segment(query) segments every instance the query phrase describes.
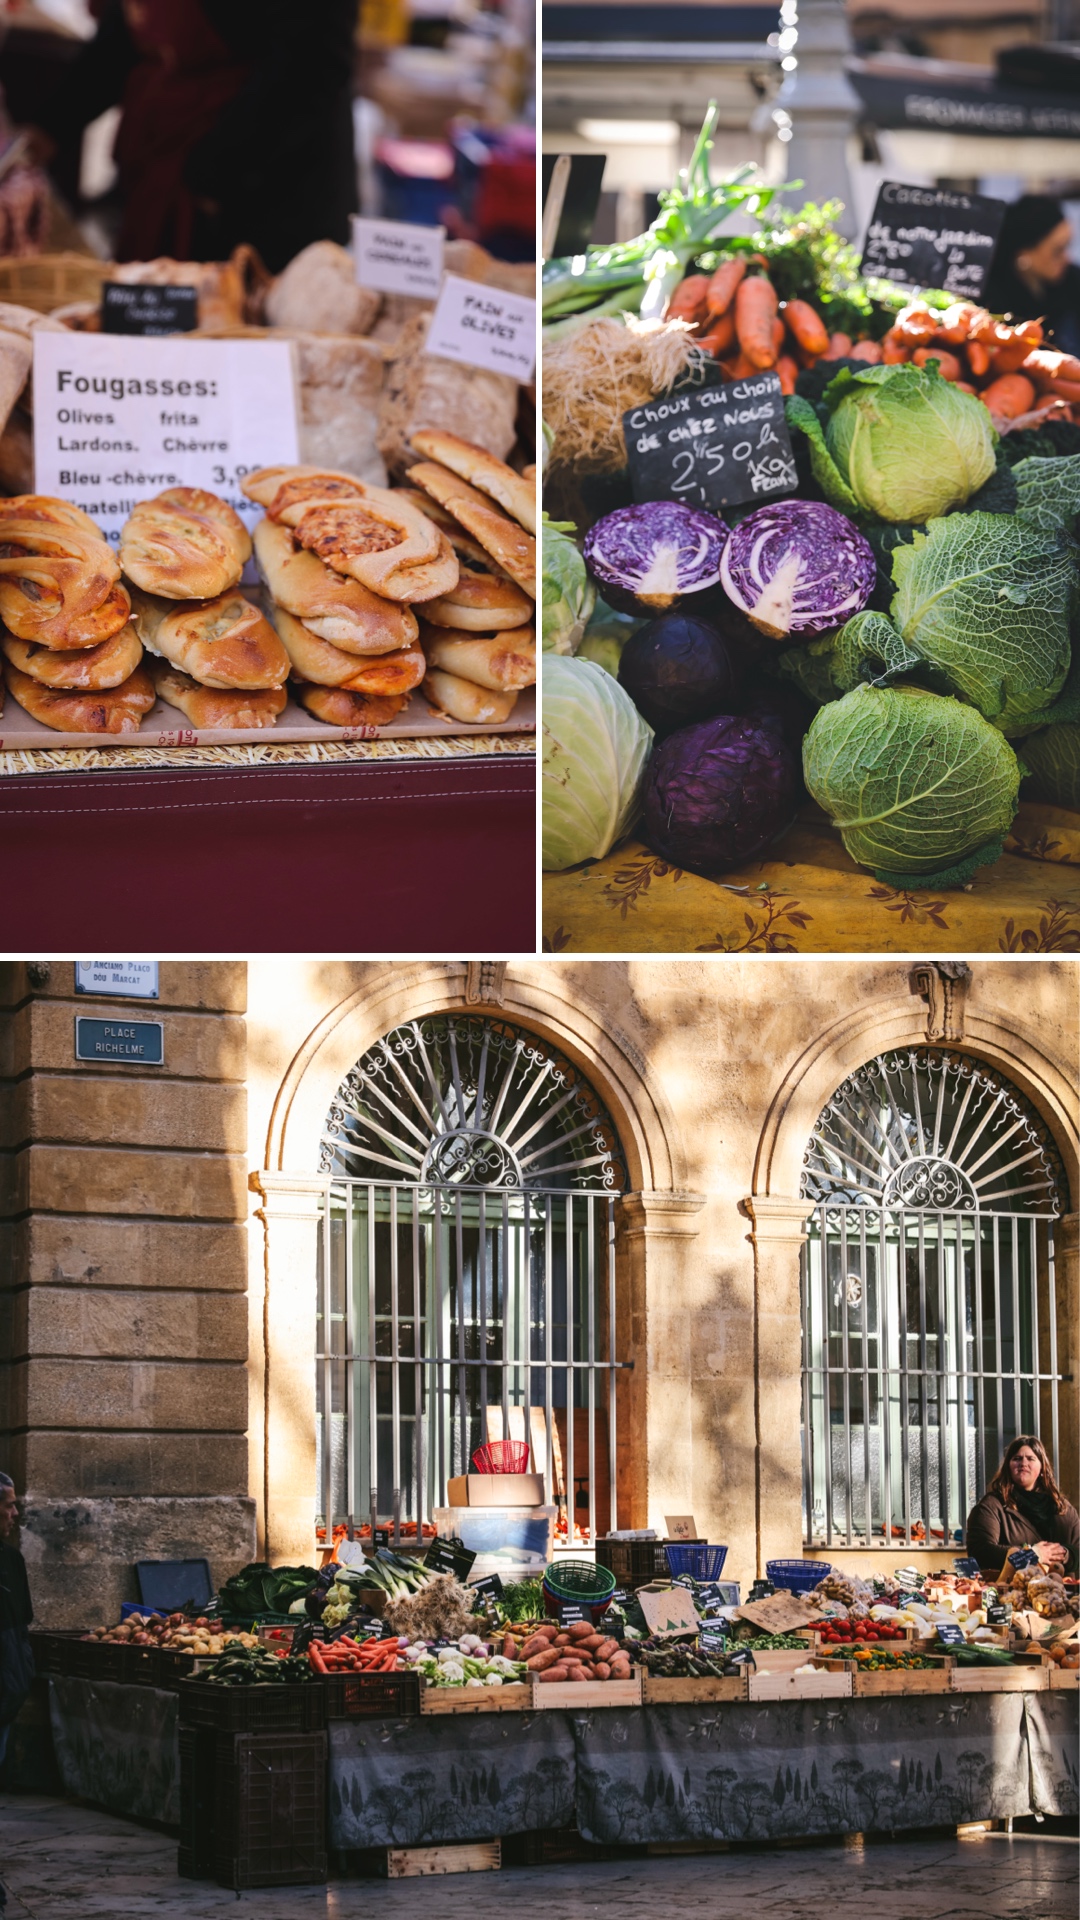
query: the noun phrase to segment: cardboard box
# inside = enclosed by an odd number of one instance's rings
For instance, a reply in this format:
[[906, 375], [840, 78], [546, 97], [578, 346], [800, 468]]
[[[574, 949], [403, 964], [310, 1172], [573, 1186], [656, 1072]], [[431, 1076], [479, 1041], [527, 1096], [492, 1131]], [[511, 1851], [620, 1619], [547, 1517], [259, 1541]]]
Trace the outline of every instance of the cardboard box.
[[471, 1474], [450, 1478], [447, 1483], [448, 1503], [451, 1507], [479, 1507], [512, 1508], [542, 1507], [544, 1503], [544, 1482], [541, 1474]]

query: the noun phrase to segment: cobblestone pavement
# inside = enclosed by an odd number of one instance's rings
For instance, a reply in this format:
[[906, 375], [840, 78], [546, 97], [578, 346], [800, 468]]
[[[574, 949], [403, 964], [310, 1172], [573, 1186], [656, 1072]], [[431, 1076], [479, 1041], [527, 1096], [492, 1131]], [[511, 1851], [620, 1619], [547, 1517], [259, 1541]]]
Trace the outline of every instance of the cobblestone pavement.
[[641, 1857], [392, 1883], [370, 1878], [339, 1880], [326, 1887], [248, 1891], [239, 1896], [216, 1886], [177, 1879], [175, 1840], [162, 1833], [61, 1799], [0, 1795], [0, 1873], [9, 1892], [5, 1920], [212, 1920], [244, 1911], [261, 1920], [411, 1920], [421, 1909], [425, 1920], [460, 1920], [464, 1905], [474, 1920], [589, 1920], [662, 1920], [677, 1908], [699, 1920], [801, 1920], [808, 1913], [836, 1920], [896, 1920], [1075, 1920], [1080, 1853], [1075, 1841], [1056, 1837], [990, 1838], [914, 1835], [902, 1840], [855, 1840], [789, 1849], [742, 1847], [714, 1855]]

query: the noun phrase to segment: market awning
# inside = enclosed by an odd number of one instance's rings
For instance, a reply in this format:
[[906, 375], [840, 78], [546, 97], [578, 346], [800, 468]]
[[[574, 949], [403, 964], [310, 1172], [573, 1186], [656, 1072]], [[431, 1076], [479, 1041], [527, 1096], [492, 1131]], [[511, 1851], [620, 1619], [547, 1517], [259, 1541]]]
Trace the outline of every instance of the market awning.
[[1022, 138], [1080, 139], [1080, 97], [1074, 94], [1059, 94], [1001, 84], [992, 74], [958, 80], [934, 74], [920, 75], [911, 68], [887, 73], [867, 62], [855, 60], [849, 64], [849, 75], [872, 125], [884, 129], [918, 129]]

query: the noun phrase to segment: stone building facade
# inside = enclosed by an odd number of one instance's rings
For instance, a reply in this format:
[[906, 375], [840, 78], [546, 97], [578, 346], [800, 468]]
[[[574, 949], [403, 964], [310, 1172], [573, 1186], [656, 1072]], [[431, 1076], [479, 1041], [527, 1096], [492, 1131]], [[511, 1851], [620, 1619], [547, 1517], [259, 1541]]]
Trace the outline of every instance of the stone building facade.
[[[616, 1300], [621, 1356], [616, 1476], [620, 1526], [664, 1526], [665, 1514], [693, 1514], [704, 1536], [729, 1543], [728, 1573], [746, 1582], [771, 1559], [803, 1555], [801, 1254], [812, 1204], [804, 1195], [803, 1159], [818, 1117], [847, 1076], [889, 1050], [944, 1048], [1001, 1076], [1035, 1117], [1058, 1171], [1056, 1369], [1061, 1377], [1059, 1467], [1076, 1498], [1078, 967], [1069, 961], [929, 963], [784, 959], [365, 963], [277, 958], [238, 963], [162, 963], [159, 1016], [166, 1025], [165, 1068], [76, 1067], [72, 963], [0, 968], [4, 1410], [0, 1448], [27, 1503], [23, 1542], [43, 1621], [107, 1618], [131, 1592], [134, 1560], [206, 1553], [217, 1581], [256, 1552], [278, 1562], [311, 1561], [316, 1551], [316, 1341], [328, 1115], [349, 1072], [385, 1034], [445, 1014], [488, 1017], [558, 1053], [591, 1087], [618, 1136], [627, 1182], [614, 1207]], [[828, 1558], [864, 1569], [896, 1555], [883, 1546], [829, 1552]]]

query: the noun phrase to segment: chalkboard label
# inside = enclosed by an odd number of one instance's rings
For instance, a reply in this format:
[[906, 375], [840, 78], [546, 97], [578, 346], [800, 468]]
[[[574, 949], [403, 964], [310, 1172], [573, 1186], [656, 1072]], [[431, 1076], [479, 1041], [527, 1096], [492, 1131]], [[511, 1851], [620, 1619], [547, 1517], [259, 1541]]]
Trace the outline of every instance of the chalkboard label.
[[908, 1587], [914, 1586], [920, 1583], [922, 1577], [915, 1567], [906, 1566], [895, 1570], [894, 1577], [900, 1585]]
[[937, 1626], [937, 1635], [940, 1642], [947, 1645], [965, 1644], [965, 1636], [961, 1627], [957, 1623], [938, 1621]]
[[985, 1608], [987, 1626], [1003, 1625], [1009, 1617], [1010, 1609], [1001, 1603], [988, 1603]]
[[860, 269], [864, 276], [883, 278], [914, 289], [935, 288], [965, 299], [980, 300], [1002, 224], [1006, 202], [982, 196], [885, 180], [881, 185], [867, 233]]
[[501, 1577], [497, 1574], [491, 1574], [471, 1584], [470, 1591], [476, 1595], [488, 1595], [496, 1598], [502, 1595], [504, 1589]]
[[626, 1621], [621, 1615], [606, 1613], [599, 1622], [599, 1629], [608, 1637], [623, 1641], [625, 1637]]
[[702, 1628], [699, 1635], [699, 1646], [704, 1651], [716, 1650], [722, 1652], [726, 1651], [726, 1622], [715, 1622]]
[[624, 1605], [628, 1597], [627, 1591], [620, 1587], [616, 1587], [608, 1597], [606, 1604], [610, 1607], [618, 1605]]
[[1010, 1551], [1007, 1556], [1008, 1563], [1018, 1570], [1038, 1564], [1038, 1555], [1034, 1550], [1028, 1547], [1020, 1547]]
[[634, 502], [669, 500], [716, 511], [750, 501], [765, 501], [796, 489], [797, 474], [786, 422], [779, 375], [770, 370], [726, 385], [678, 391], [630, 410], [622, 416]]
[[979, 1561], [972, 1558], [954, 1559], [954, 1570], [963, 1577], [977, 1577], [981, 1570]]
[[560, 1602], [559, 1615], [560, 1621], [564, 1626], [577, 1622], [591, 1620], [591, 1613], [578, 1603]]
[[774, 1595], [776, 1590], [773, 1584], [767, 1580], [756, 1580], [752, 1586], [748, 1598], [748, 1604]]
[[466, 1550], [457, 1541], [438, 1539], [428, 1547], [424, 1557], [424, 1565], [433, 1571], [441, 1573], [452, 1573], [462, 1580], [466, 1578], [476, 1559], [476, 1553]]
[[198, 326], [197, 290], [190, 286], [132, 285], [111, 283], [104, 284], [101, 311], [101, 331], [105, 333], [150, 336], [161, 336], [191, 331]]
[[163, 1065], [163, 1023], [129, 1021], [121, 1018], [97, 1019], [77, 1016], [75, 1022], [75, 1056], [77, 1060], [105, 1063], [132, 1062], [138, 1064]]

